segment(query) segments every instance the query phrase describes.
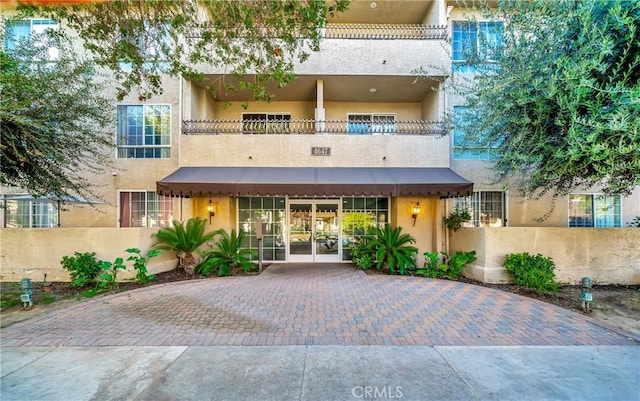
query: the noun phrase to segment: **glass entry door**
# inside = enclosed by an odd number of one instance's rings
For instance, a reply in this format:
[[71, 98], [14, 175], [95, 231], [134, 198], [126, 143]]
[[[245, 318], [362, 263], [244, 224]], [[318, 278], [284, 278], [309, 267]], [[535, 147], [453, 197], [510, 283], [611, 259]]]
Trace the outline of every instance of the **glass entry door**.
[[291, 201], [289, 207], [288, 260], [294, 262], [339, 262], [341, 253], [340, 229], [339, 224], [339, 202], [332, 200], [305, 200], [303, 201]]

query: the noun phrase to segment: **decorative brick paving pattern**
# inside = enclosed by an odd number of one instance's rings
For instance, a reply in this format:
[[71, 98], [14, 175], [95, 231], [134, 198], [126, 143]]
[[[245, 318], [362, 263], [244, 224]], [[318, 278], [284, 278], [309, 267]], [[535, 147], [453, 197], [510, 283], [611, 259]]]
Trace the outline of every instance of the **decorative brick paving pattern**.
[[94, 299], [10, 326], [0, 331], [1, 346], [156, 346], [171, 345], [194, 346], [235, 345], [467, 345], [481, 346], [514, 345], [638, 345], [632, 339], [601, 326], [585, 316], [545, 303], [513, 294], [462, 283], [413, 277], [367, 275], [344, 264], [274, 264], [258, 276], [219, 278], [165, 284]]

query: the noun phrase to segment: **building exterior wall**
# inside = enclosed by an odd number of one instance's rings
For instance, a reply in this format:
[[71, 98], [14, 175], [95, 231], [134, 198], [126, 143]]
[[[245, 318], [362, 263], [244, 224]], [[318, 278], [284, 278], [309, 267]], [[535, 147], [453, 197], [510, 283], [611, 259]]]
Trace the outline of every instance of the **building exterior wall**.
[[[75, 252], [96, 252], [96, 259], [112, 262], [118, 257], [128, 258], [129, 254], [124, 250], [134, 247], [141, 249], [144, 255], [154, 241], [151, 235], [158, 230], [147, 228], [83, 228], [34, 229], [8, 228], [0, 230], [0, 240], [2, 244], [2, 253], [0, 257], [0, 281], [19, 281], [26, 276], [34, 281], [43, 281], [46, 273], [46, 281], [69, 281], [69, 273], [62, 269], [60, 262], [64, 256], [73, 256]], [[149, 274], [154, 274], [174, 269], [178, 263], [174, 253], [166, 251], [161, 255], [151, 259], [148, 265]], [[128, 269], [118, 273], [119, 280], [131, 280], [135, 278], [135, 272], [132, 268], [132, 262], [126, 262]]]
[[[534, 201], [520, 197], [516, 186], [509, 182], [493, 182], [493, 173], [488, 161], [452, 159], [452, 135], [365, 135], [294, 133], [283, 135], [206, 134], [182, 135], [183, 120], [242, 120], [242, 113], [288, 113], [294, 120], [347, 121], [347, 114], [394, 114], [398, 121], [426, 120], [441, 121], [458, 105], [464, 105], [465, 97], [452, 91], [448, 81], [451, 68], [451, 47], [445, 39], [355, 39], [323, 39], [320, 51], [295, 68], [299, 78], [290, 85], [302, 85], [300, 92], [279, 92], [273, 102], [248, 102], [244, 99], [214, 99], [201, 83], [177, 78], [164, 78], [162, 94], [142, 103], [133, 93], [118, 105], [171, 104], [171, 157], [166, 159], [117, 159], [115, 149], [110, 149], [115, 167], [93, 178], [103, 202], [97, 206], [66, 204], [61, 212], [60, 229], [2, 229], [1, 280], [18, 280], [24, 276], [39, 279], [46, 271], [50, 280], [68, 278], [59, 267], [59, 259], [76, 251], [96, 251], [101, 259], [112, 260], [134, 245], [145, 251], [150, 245], [151, 228], [119, 228], [119, 191], [156, 191], [156, 182], [182, 167], [208, 166], [295, 167], [449, 167], [474, 184], [476, 191], [506, 191], [506, 227], [486, 229], [464, 229], [452, 234], [445, 230], [443, 220], [454, 207], [451, 199], [403, 197], [391, 199], [389, 222], [415, 237], [420, 251], [418, 265], [422, 266], [424, 251], [476, 250], [480, 258], [469, 274], [484, 281], [504, 281], [500, 259], [506, 253], [520, 251], [547, 253], [557, 259], [559, 279], [573, 283], [585, 274], [603, 282], [638, 283], [638, 229], [568, 229], [568, 197], [558, 197], [550, 214], [553, 199], [550, 195]], [[427, 2], [380, 2], [377, 16], [366, 3], [353, 5], [355, 12], [334, 18], [332, 23], [351, 24], [447, 24], [450, 33], [451, 21], [466, 19], [473, 12], [459, 7], [457, 2], [435, 0]], [[192, 217], [206, 218], [209, 230], [222, 228], [228, 231], [238, 227], [236, 198], [228, 196], [209, 197], [201, 194], [192, 198], [173, 198], [173, 216], [182, 222]], [[622, 226], [640, 214], [640, 187], [631, 196], [622, 198]], [[153, 261], [153, 272], [162, 271], [172, 265], [174, 259], [164, 256]], [[331, 156], [311, 156], [311, 147], [329, 147]], [[414, 225], [410, 210], [417, 201], [423, 208]], [[209, 216], [205, 208], [210, 199], [218, 205], [215, 216]], [[206, 67], [204, 72], [211, 78], [221, 77], [222, 70]], [[416, 79], [415, 70], [421, 67], [428, 71], [427, 79]], [[413, 14], [398, 12], [404, 8], [420, 11]], [[597, 189], [586, 189], [577, 193], [598, 193]]]
[[559, 283], [579, 284], [582, 277], [590, 276], [595, 284], [640, 284], [640, 231], [636, 228], [572, 228], [550, 227], [506, 227], [502, 228], [463, 228], [456, 232], [451, 233], [451, 252], [476, 250], [478, 260], [473, 265], [465, 268], [464, 275], [483, 282], [494, 283], [512, 282], [512, 278], [503, 269], [504, 258], [507, 254], [527, 252], [534, 255], [539, 253], [552, 258], [556, 266], [555, 274]]

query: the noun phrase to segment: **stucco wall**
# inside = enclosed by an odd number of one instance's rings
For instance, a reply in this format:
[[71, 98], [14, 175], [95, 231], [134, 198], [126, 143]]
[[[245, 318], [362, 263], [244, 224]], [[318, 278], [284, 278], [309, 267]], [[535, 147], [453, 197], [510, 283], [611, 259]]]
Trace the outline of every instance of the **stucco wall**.
[[596, 284], [640, 284], [640, 228], [569, 228], [547, 227], [505, 227], [503, 228], [464, 228], [451, 233], [450, 252], [476, 250], [478, 258], [474, 265], [466, 269], [465, 275], [481, 281], [493, 283], [510, 282], [511, 278], [502, 267], [504, 256], [510, 253], [528, 252], [533, 255], [538, 253], [552, 258], [556, 265], [556, 275], [558, 282], [578, 284], [582, 277], [590, 276]]
[[[118, 256], [125, 259], [130, 255], [124, 251], [129, 248], [136, 247], [142, 250], [144, 255], [153, 243], [152, 233], [156, 233], [157, 229], [143, 228], [61, 228], [57, 229], [0, 229], [0, 243], [2, 247], [0, 259], [0, 281], [18, 281], [26, 277], [30, 278], [35, 281], [42, 281], [47, 273], [47, 281], [69, 281], [68, 272], [62, 269], [60, 263], [63, 256], [71, 256], [76, 252], [96, 252], [96, 259], [113, 262]], [[149, 273], [153, 274], [171, 270], [177, 266], [177, 260], [172, 252], [165, 251], [162, 255], [151, 259], [148, 266]], [[132, 262], [126, 262], [127, 270], [118, 273], [120, 280], [132, 279], [136, 276], [132, 266]]]
[[[292, 167], [448, 167], [448, 138], [412, 136], [299, 135], [193, 135], [182, 137], [181, 156], [182, 166], [239, 166], [262, 167], [269, 166]], [[311, 156], [311, 147], [331, 147], [331, 156]]]

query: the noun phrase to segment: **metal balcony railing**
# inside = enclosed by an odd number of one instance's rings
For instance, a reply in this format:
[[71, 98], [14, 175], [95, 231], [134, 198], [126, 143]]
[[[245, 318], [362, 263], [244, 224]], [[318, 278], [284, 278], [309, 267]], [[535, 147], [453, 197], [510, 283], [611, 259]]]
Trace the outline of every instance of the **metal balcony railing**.
[[[320, 30], [321, 37], [325, 39], [386, 39], [390, 40], [397, 39], [420, 40], [440, 40], [448, 38], [447, 25], [395, 24], [329, 24]], [[256, 34], [256, 28], [250, 32], [243, 32], [242, 28], [239, 28], [234, 37], [241, 38]], [[193, 38], [200, 38], [203, 34], [197, 29], [191, 29], [187, 36]], [[264, 38], [275, 37], [273, 33], [266, 28], [263, 33]], [[302, 35], [294, 33], [294, 36], [301, 38]]]
[[328, 24], [324, 30], [323, 37], [329, 39], [384, 39], [435, 40], [446, 39], [448, 34], [446, 26], [420, 25], [386, 24]]
[[416, 135], [441, 136], [447, 134], [447, 123], [440, 121], [418, 120], [407, 120], [390, 122], [335, 120], [318, 121], [301, 119], [301, 120], [268, 121], [262, 120], [183, 120], [182, 135], [310, 135], [319, 134], [342, 135]]

